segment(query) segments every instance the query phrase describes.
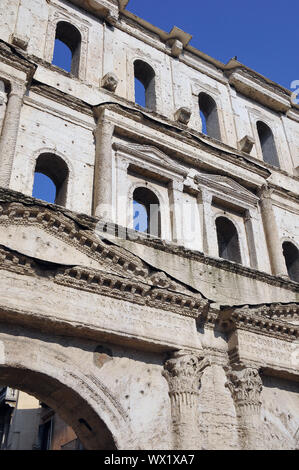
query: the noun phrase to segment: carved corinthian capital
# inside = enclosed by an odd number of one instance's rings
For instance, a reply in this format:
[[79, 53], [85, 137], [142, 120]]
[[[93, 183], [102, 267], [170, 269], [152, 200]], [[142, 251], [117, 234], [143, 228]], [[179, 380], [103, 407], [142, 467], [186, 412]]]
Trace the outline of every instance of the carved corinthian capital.
[[249, 367], [245, 367], [238, 370], [229, 369], [227, 372], [228, 381], [226, 385], [229, 389], [231, 393], [235, 403], [237, 407], [248, 407], [252, 411], [259, 412], [261, 405], [261, 401], [262, 381], [259, 374], [259, 370]]
[[204, 359], [189, 351], [182, 350], [174, 353], [171, 359], [167, 360], [164, 366], [163, 376], [165, 377], [168, 383], [171, 406], [171, 410], [173, 431], [173, 445], [174, 449], [200, 449], [200, 438], [198, 426], [199, 418], [198, 414], [199, 404], [199, 394], [200, 382], [204, 369], [211, 364], [208, 359]]
[[169, 385], [169, 394], [177, 394], [181, 393], [198, 395], [200, 386], [200, 380], [203, 374], [204, 369], [210, 364], [210, 360], [201, 358], [189, 351], [180, 350], [174, 353], [172, 358], [165, 362], [163, 374], [167, 380]]

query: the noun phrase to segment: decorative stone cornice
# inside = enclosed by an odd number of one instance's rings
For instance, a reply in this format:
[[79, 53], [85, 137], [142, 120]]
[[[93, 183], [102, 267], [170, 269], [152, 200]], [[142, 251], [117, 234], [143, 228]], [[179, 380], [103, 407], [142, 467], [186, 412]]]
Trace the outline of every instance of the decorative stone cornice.
[[208, 307], [208, 303], [199, 299], [194, 299], [180, 293], [170, 292], [165, 289], [159, 288], [155, 288], [148, 284], [122, 278], [123, 277], [89, 268], [76, 267], [69, 267], [39, 260], [22, 254], [8, 248], [0, 245], [0, 269], [13, 272], [24, 275], [45, 277], [45, 273], [54, 283], [61, 285], [131, 302], [138, 304], [173, 312], [187, 317], [196, 318]]
[[119, 2], [116, 0], [71, 0], [72, 3], [87, 11], [96, 16], [105, 20], [109, 23], [113, 25], [117, 22], [119, 15], [119, 9], [120, 5], [124, 7], [128, 3], [123, 0], [119, 0]]
[[190, 317], [197, 318], [209, 305], [209, 301], [203, 298], [199, 293], [195, 293], [171, 278], [162, 272], [152, 273], [147, 265], [137, 257], [132, 255], [125, 250], [110, 244], [102, 238], [97, 237], [92, 231], [80, 230], [73, 221], [68, 219], [58, 212], [54, 212], [47, 208], [36, 205], [31, 207], [22, 204], [13, 202], [0, 204], [0, 226], [35, 226], [52, 235], [85, 254], [99, 263], [99, 269], [77, 266], [67, 266], [50, 263], [46, 260], [39, 260], [5, 247], [1, 248], [1, 256], [2, 260], [0, 268], [28, 275], [42, 276], [40, 265], [45, 265], [43, 272], [48, 269], [50, 277], [55, 283], [101, 294], [172, 311]]
[[285, 319], [281, 320], [277, 314], [275, 317], [275, 311], [279, 312], [283, 310], [288, 313], [290, 319], [298, 318], [299, 309], [299, 305], [295, 303], [291, 303], [283, 306], [281, 304], [263, 305], [252, 307], [247, 306], [236, 308], [223, 307], [218, 317], [215, 321], [219, 327], [228, 332], [233, 331], [237, 329], [241, 329], [254, 332], [260, 334], [265, 334], [277, 338], [283, 339], [287, 341], [292, 341], [299, 337], [299, 327], [290, 322]]
[[93, 116], [92, 110], [90, 105], [79, 99], [71, 95], [69, 95], [55, 88], [42, 83], [37, 81], [38, 80], [33, 80], [32, 85], [30, 88], [30, 91], [49, 99], [53, 101], [58, 102], [65, 106], [74, 110], [88, 115], [89, 116]]
[[277, 286], [297, 292], [299, 288], [297, 283], [288, 279], [278, 277], [227, 260], [210, 257], [201, 252], [188, 249], [182, 246], [175, 245], [150, 235], [135, 231], [115, 224], [107, 223], [102, 225], [102, 233], [109, 233], [116, 236], [124, 237], [129, 240], [133, 240], [137, 243], [143, 244], [171, 254], [173, 254], [198, 261], [208, 266], [212, 266], [222, 270], [234, 273], [272, 285]]
[[141, 161], [145, 161], [150, 164], [160, 167], [172, 173], [177, 177], [182, 178], [186, 178], [188, 173], [186, 169], [178, 164], [167, 155], [159, 150], [154, 146], [134, 144], [129, 144], [125, 145], [121, 143], [114, 143], [113, 147], [118, 153], [127, 157], [131, 156], [139, 158]]
[[18, 52], [16, 48], [2, 40], [0, 40], [0, 60], [10, 66], [25, 73], [27, 82], [30, 82], [36, 70], [37, 66], [32, 62], [25, 57], [19, 52]]
[[246, 203], [250, 205], [257, 205], [258, 201], [258, 197], [254, 194], [232, 179], [225, 176], [214, 174], [199, 174], [199, 173], [194, 176], [195, 183], [201, 187], [205, 187], [215, 191], [215, 195], [224, 195], [233, 196], [234, 200], [238, 200]]
[[229, 78], [229, 83], [235, 87], [237, 91], [250, 98], [278, 112], [287, 112], [291, 107], [290, 96], [279, 87], [274, 84], [270, 85], [267, 81], [257, 74], [248, 70], [243, 68], [241, 66], [226, 72]]

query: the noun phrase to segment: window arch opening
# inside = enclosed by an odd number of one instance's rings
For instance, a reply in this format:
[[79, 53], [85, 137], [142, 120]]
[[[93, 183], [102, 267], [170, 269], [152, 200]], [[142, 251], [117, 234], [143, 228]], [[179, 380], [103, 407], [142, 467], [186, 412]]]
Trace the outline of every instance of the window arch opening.
[[295, 245], [293, 243], [289, 242], [284, 242], [282, 246], [283, 248], [283, 256], [284, 254], [287, 269], [290, 279], [296, 282], [299, 282], [299, 251]]
[[218, 140], [221, 140], [220, 128], [219, 123], [217, 107], [216, 102], [207, 94], [203, 92], [199, 94], [199, 105], [200, 115], [202, 122], [202, 132], [209, 136]]
[[257, 129], [258, 133], [264, 161], [274, 166], [279, 167], [279, 162], [276, 148], [273, 134], [270, 128], [262, 121], [257, 121]]
[[157, 197], [152, 191], [146, 188], [140, 187], [134, 190], [133, 197], [133, 224], [134, 230], [140, 231], [157, 237], [161, 237], [161, 220], [159, 199]]
[[65, 206], [66, 202], [69, 171], [67, 166], [63, 159], [53, 154], [44, 153], [39, 156], [36, 162], [32, 197], [41, 199], [47, 202], [53, 203]]
[[155, 73], [152, 67], [146, 63], [140, 60], [136, 60], [134, 63], [135, 92], [135, 103], [140, 105], [140, 106], [148, 108], [154, 111], [156, 110], [156, 103], [155, 80]]
[[238, 233], [236, 228], [234, 224], [228, 219], [224, 217], [219, 217], [216, 219], [216, 223], [217, 237], [218, 243], [219, 257], [241, 264], [242, 263], [240, 249]]
[[81, 35], [78, 29], [71, 24], [63, 21], [62, 21], [57, 24], [55, 41], [53, 59], [52, 64], [57, 66], [68, 72], [72, 73], [73, 75], [78, 76], [79, 72], [80, 55], [81, 43]]

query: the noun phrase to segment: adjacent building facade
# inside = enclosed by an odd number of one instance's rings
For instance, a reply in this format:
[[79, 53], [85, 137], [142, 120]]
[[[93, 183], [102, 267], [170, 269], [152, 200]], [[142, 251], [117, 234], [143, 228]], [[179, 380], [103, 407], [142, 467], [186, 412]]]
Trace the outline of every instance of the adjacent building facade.
[[[299, 108], [292, 93], [232, 58], [226, 65], [190, 46], [191, 36], [175, 26], [168, 34], [127, 11], [127, 0], [1, 0], [0, 27], [0, 251], [1, 262], [0, 351], [0, 383], [33, 395], [52, 409], [72, 428], [86, 449], [296, 449], [299, 436], [298, 336], [299, 238]], [[56, 190], [52, 204], [32, 197], [34, 185], [40, 174], [51, 180]], [[62, 45], [69, 53], [68, 65], [57, 66], [57, 48]], [[143, 105], [137, 104], [137, 82], [143, 87]]]

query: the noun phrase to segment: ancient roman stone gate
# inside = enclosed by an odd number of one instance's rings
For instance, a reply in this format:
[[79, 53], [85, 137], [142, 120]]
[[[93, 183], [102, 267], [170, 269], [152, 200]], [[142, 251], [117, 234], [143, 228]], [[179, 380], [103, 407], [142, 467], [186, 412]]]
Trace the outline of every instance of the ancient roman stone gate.
[[[51, 406], [73, 428], [86, 449], [296, 449], [299, 437], [298, 258], [298, 180], [299, 112], [287, 91], [232, 59], [226, 66], [189, 46], [190, 36], [176, 27], [168, 34], [129, 13], [126, 1], [98, 0], [1, 0], [8, 14], [0, 19], [0, 384], [23, 390]], [[52, 179], [57, 194], [51, 203], [31, 196], [37, 173]], [[73, 53], [69, 71], [55, 66], [54, 41], [61, 40]], [[134, 98], [134, 78], [144, 84], [145, 104], [141, 107]], [[135, 222], [136, 206], [147, 222], [144, 230]]]

